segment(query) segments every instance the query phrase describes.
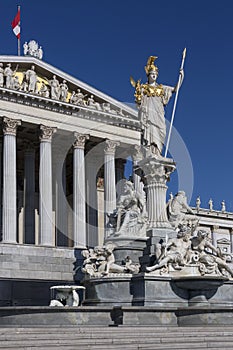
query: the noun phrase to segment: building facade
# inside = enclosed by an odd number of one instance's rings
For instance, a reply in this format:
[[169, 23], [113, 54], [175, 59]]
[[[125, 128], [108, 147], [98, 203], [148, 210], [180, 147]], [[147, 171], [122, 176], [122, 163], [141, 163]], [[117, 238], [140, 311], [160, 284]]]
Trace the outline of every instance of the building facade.
[[[108, 216], [116, 207], [117, 196], [121, 190], [126, 160], [130, 157], [135, 165], [140, 157], [139, 151], [141, 132], [137, 111], [48, 64], [34, 57], [0, 56], [0, 114], [1, 122], [0, 163], [1, 167], [0, 178], [0, 231], [1, 235], [0, 252], [0, 305], [46, 305], [49, 300], [49, 286], [59, 283], [72, 283], [76, 260], [83, 248], [100, 245], [104, 242], [106, 221]], [[233, 250], [232, 230], [233, 224], [233, 214], [200, 208], [195, 210], [200, 220], [199, 225], [209, 230], [213, 243], [231, 254]], [[134, 187], [141, 186], [138, 176], [134, 175]]]

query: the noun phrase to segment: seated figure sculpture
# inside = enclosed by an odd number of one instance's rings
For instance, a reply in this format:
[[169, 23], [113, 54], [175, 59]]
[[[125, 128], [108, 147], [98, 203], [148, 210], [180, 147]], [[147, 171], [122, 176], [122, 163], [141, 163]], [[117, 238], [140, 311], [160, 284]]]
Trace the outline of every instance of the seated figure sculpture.
[[114, 244], [110, 242], [103, 246], [98, 246], [93, 249], [86, 250], [82, 251], [82, 255], [83, 255], [85, 259], [83, 265], [82, 271], [90, 276], [104, 276], [110, 273], [137, 273], [139, 270], [139, 264], [133, 264], [129, 257], [126, 258], [122, 265], [117, 264], [115, 261], [115, 257], [113, 252], [115, 248]]
[[169, 221], [175, 230], [176, 229], [177, 229], [180, 224], [182, 224], [192, 226], [193, 230], [197, 227], [198, 221], [198, 219], [191, 208], [187, 203], [187, 199], [184, 191], [179, 191], [174, 197], [170, 198], [170, 199], [167, 204], [167, 209]]
[[207, 232], [203, 230], [199, 230], [196, 236], [191, 238], [191, 245], [194, 255], [192, 257], [200, 263], [200, 267], [199, 268], [202, 275], [209, 273], [219, 273], [223, 275], [226, 275], [225, 271], [229, 273], [233, 278], [233, 271], [224, 259], [224, 257], [220, 249], [213, 246], [209, 240]]
[[146, 267], [146, 271], [151, 272], [156, 270], [160, 270], [160, 273], [173, 273], [174, 270], [182, 270], [186, 269], [186, 277], [190, 267], [198, 277], [207, 275], [229, 277], [229, 276], [233, 277], [233, 271], [226, 261], [221, 251], [212, 245], [208, 237], [208, 233], [200, 229], [195, 236], [192, 236], [192, 229], [189, 227], [181, 225], [176, 238], [168, 239], [167, 242], [158, 243], [156, 246], [156, 263], [152, 266]]
[[113, 214], [110, 215], [110, 221], [113, 228], [115, 228], [115, 235], [124, 235], [129, 234], [127, 235], [133, 234], [137, 232], [137, 235], [143, 235], [143, 233], [146, 229], [147, 215], [144, 197], [143, 194], [136, 193], [133, 183], [130, 181], [125, 181], [123, 194], [122, 192], [117, 203], [117, 207]]
[[157, 245], [156, 249], [157, 253], [157, 263], [154, 265], [146, 268], [146, 271], [149, 272], [159, 269], [165, 267], [166, 269], [169, 263], [173, 265], [173, 268], [179, 270], [188, 262], [190, 253], [189, 252], [191, 245], [190, 239], [191, 235], [191, 229], [187, 227], [182, 226], [177, 234], [176, 238], [169, 239], [168, 242], [161, 245], [161, 250]]

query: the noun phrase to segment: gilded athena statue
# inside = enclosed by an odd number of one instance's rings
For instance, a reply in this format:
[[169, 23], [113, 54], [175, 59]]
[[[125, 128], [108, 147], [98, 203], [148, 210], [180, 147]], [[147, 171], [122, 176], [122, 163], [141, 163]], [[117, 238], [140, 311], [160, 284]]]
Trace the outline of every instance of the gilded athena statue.
[[[156, 56], [149, 56], [145, 69], [147, 76], [147, 83], [141, 85], [139, 79], [136, 83], [132, 77], [130, 79], [131, 83], [135, 88], [135, 97], [139, 110], [139, 118], [141, 122], [142, 130], [142, 139], [143, 145], [148, 146], [153, 154], [161, 155], [166, 135], [165, 115], [164, 106], [168, 104], [173, 92], [176, 92], [176, 87], [167, 86], [157, 83], [158, 71], [158, 67], [154, 63]], [[179, 88], [183, 80], [183, 69], [180, 73], [182, 76]]]

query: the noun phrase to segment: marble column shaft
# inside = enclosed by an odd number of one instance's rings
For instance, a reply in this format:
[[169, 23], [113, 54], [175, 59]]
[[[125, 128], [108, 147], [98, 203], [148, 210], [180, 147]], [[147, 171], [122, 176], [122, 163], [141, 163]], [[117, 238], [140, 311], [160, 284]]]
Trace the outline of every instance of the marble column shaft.
[[17, 243], [17, 219], [16, 198], [17, 194], [16, 181], [16, 134], [17, 126], [21, 124], [20, 120], [10, 119], [5, 117], [3, 120], [3, 131], [4, 135], [3, 142], [3, 203], [2, 222], [3, 228], [2, 226], [3, 233], [2, 238], [2, 242], [13, 243]]
[[56, 128], [41, 125], [40, 128], [41, 133], [40, 138], [40, 157], [39, 180], [40, 189], [39, 200], [40, 229], [39, 238], [39, 244], [43, 245], [54, 246], [53, 230], [52, 209], [52, 151], [51, 147], [52, 137], [53, 133], [56, 132]]
[[[120, 142], [116, 141], [106, 140], [106, 146], [104, 151], [105, 155], [104, 160], [104, 179], [105, 201], [105, 214], [109, 214], [113, 212], [116, 208], [116, 191], [115, 170], [115, 154], [116, 146], [120, 146]], [[107, 223], [107, 216], [105, 222]]]
[[89, 140], [89, 135], [74, 133], [75, 138], [73, 154], [73, 230], [74, 248], [86, 248], [86, 198], [85, 191], [86, 193], [85, 182], [85, 160], [84, 153], [85, 143], [88, 138]]
[[31, 149], [26, 150], [24, 157], [24, 242], [30, 244], [35, 244], [35, 150], [31, 148]]
[[219, 228], [220, 227], [215, 225], [211, 227], [212, 245], [213, 244], [216, 248], [217, 246], [217, 231]]

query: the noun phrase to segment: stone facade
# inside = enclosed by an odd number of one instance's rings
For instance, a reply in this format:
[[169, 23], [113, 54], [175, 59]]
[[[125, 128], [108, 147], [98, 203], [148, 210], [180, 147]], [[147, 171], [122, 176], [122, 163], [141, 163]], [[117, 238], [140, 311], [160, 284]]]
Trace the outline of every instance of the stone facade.
[[[116, 207], [118, 183], [120, 188], [124, 173], [124, 167], [127, 158], [131, 156], [134, 166], [143, 163], [139, 148], [141, 137], [140, 123], [136, 111], [50, 65], [34, 57], [0, 56], [4, 68], [12, 67], [11, 76], [4, 76], [3, 84], [0, 88], [0, 118], [2, 122], [0, 133], [0, 164], [1, 168], [0, 177], [0, 232], [1, 236], [0, 251], [0, 305], [44, 305], [49, 302], [49, 287], [56, 283], [71, 283], [77, 267], [74, 263], [81, 259], [80, 250], [103, 244], [108, 234], [107, 225], [109, 217]], [[233, 226], [233, 213], [199, 208], [194, 210], [199, 219], [199, 226], [209, 230], [214, 245], [232, 254], [233, 250], [232, 230]], [[141, 252], [145, 243], [142, 238], [142, 242], [135, 241], [135, 247], [129, 247], [129, 251]], [[134, 188], [142, 193], [142, 183], [139, 176], [134, 173]], [[156, 192], [150, 176], [146, 190]], [[167, 229], [168, 222], [164, 211], [163, 227]], [[12, 290], [14, 285], [18, 293], [22, 297], [16, 297]], [[165, 196], [165, 183], [159, 194]], [[149, 212], [151, 223], [155, 220]], [[59, 90], [56, 96], [55, 82]], [[44, 292], [45, 298], [39, 298]]]

